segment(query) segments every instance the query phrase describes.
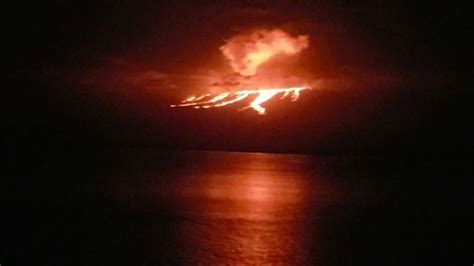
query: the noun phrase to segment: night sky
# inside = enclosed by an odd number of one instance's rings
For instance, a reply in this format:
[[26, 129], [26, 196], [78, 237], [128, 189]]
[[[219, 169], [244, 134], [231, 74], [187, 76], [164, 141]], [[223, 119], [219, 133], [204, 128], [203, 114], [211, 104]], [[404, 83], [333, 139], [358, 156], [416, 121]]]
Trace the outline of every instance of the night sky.
[[[4, 94], [6, 99], [3, 126], [11, 153], [37, 154], [50, 150], [70, 150], [142, 147], [164, 149], [189, 149], [323, 153], [370, 153], [374, 152], [443, 153], [471, 153], [473, 146], [472, 103], [472, 66], [470, 37], [472, 29], [467, 8], [452, 2], [443, 5], [394, 1], [200, 1], [58, 1], [4, 3], [2, 9], [7, 14], [3, 42]], [[273, 101], [267, 104], [268, 115], [261, 116], [252, 111], [238, 112], [236, 107], [209, 110], [175, 109], [168, 107], [195, 92], [202, 92], [205, 76], [229, 67], [218, 47], [238, 32], [258, 28], [280, 28], [292, 33], [309, 35], [311, 45], [291, 62], [292, 70], [318, 86], [314, 90], [303, 92], [299, 102]]]

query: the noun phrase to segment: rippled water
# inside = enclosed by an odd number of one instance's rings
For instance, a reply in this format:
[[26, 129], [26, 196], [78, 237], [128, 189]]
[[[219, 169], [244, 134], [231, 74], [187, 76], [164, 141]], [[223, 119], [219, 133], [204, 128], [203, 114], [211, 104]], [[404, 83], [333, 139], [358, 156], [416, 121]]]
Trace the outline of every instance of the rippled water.
[[[309, 157], [298, 155], [281, 155], [257, 153], [185, 153], [171, 159], [180, 167], [151, 173], [141, 177], [140, 181], [131, 185], [128, 179], [118, 187], [116, 192], [123, 204], [131, 204], [128, 200], [131, 195], [140, 206], [147, 206], [146, 210], [164, 209], [168, 218], [173, 220], [173, 226], [168, 229], [174, 231], [174, 237], [167, 239], [175, 249], [169, 253], [160, 251], [160, 256], [169, 256], [172, 261], [209, 264], [230, 263], [228, 264], [308, 263], [318, 249], [318, 234], [316, 226], [319, 210], [330, 202], [336, 201], [338, 192], [332, 187], [325, 176], [317, 173]], [[163, 224], [148, 224], [151, 233]]]
[[[31, 212], [18, 212], [10, 227], [17, 229], [5, 234], [10, 244], [4, 251], [5, 257], [28, 259], [42, 265], [61, 265], [73, 263], [83, 265], [350, 265], [414, 265], [444, 259], [448, 262], [457, 249], [453, 245], [462, 245], [452, 231], [469, 213], [465, 203], [473, 202], [450, 193], [454, 189], [463, 191], [462, 182], [454, 185], [442, 181], [445, 174], [460, 178], [467, 173], [466, 163], [457, 163], [441, 170], [434, 167], [435, 163], [385, 160], [375, 158], [365, 159], [353, 157], [290, 155], [254, 153], [196, 152], [127, 152], [99, 156], [101, 160], [82, 159], [66, 164], [60, 169], [48, 170], [48, 177], [32, 179], [27, 198], [15, 202], [15, 211], [26, 205]], [[441, 195], [451, 195], [449, 199], [437, 200]]]

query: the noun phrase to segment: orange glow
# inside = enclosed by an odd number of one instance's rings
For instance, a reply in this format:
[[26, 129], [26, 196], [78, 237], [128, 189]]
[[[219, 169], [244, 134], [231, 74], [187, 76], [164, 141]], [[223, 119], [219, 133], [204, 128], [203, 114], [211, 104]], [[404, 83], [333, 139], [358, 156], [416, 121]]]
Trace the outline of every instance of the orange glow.
[[204, 109], [221, 107], [241, 101], [251, 95], [256, 95], [256, 97], [252, 100], [248, 106], [241, 109], [252, 108], [260, 114], [266, 114], [266, 109], [260, 105], [271, 99], [278, 94], [282, 94], [281, 100], [290, 94], [293, 101], [297, 100], [302, 90], [310, 89], [307, 87], [292, 87], [290, 88], [274, 88], [264, 89], [242, 90], [231, 93], [232, 92], [225, 92], [214, 96], [210, 94], [206, 94], [198, 96], [193, 96], [189, 97], [180, 104], [174, 105], [169, 105], [172, 107], [188, 107], [192, 106], [196, 109], [204, 108]]
[[[192, 107], [196, 109], [205, 109], [221, 107], [240, 102], [250, 97], [254, 97], [248, 106], [240, 109], [241, 110], [251, 108], [261, 114], [265, 114], [266, 110], [262, 105], [277, 95], [281, 95], [280, 100], [290, 96], [293, 102], [298, 100], [300, 92], [310, 88], [305, 86], [280, 88], [264, 88], [258, 87], [251, 89], [240, 89], [243, 87], [254, 87], [256, 84], [245, 84], [245, 80], [249, 80], [250, 76], [257, 76], [257, 70], [260, 66], [274, 57], [282, 54], [293, 55], [308, 47], [309, 43], [308, 36], [304, 35], [292, 36], [285, 32], [279, 29], [271, 30], [257, 30], [249, 33], [236, 35], [219, 48], [223, 54], [228, 60], [235, 74], [238, 74], [237, 80], [232, 82], [236, 83], [234, 90], [215, 94], [208, 93], [200, 95], [194, 95], [187, 98], [179, 104], [169, 105], [172, 107]], [[271, 80], [273, 81], [279, 77], [272, 77]]]
[[294, 37], [279, 29], [269, 31], [263, 30], [255, 31], [249, 34], [243, 34], [235, 36], [228, 41], [220, 48], [225, 57], [229, 60], [234, 71], [244, 76], [251, 76], [256, 74], [258, 67], [275, 56], [281, 54], [293, 55], [308, 47], [309, 43], [308, 36], [302, 35]]

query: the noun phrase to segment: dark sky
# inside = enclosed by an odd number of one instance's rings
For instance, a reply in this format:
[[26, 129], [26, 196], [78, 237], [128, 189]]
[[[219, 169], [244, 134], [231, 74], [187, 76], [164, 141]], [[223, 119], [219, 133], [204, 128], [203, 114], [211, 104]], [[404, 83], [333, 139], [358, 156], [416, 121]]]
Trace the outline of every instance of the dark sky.
[[[473, 130], [471, 114], [472, 83], [471, 42], [472, 29], [467, 8], [454, 2], [442, 5], [392, 1], [74, 1], [59, 1], [21, 2], [7, 5], [2, 8], [8, 14], [3, 43], [7, 46], [3, 60], [5, 79], [6, 118], [4, 123], [7, 142], [22, 147], [69, 147], [73, 148], [128, 147], [184, 148], [295, 152], [426, 152], [471, 152]], [[205, 110], [173, 109], [168, 106], [201, 89], [206, 76], [229, 66], [218, 49], [225, 40], [240, 32], [258, 28], [280, 28], [295, 34], [310, 35], [310, 46], [292, 62], [294, 72], [319, 85], [316, 89], [304, 93], [298, 103], [279, 101], [268, 103], [268, 115], [260, 116], [254, 112], [237, 112], [235, 108]]]

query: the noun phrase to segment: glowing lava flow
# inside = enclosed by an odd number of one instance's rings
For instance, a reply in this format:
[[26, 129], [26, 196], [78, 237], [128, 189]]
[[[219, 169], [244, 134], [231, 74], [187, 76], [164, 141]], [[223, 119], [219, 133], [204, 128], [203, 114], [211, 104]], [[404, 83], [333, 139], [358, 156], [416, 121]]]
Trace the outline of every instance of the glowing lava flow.
[[249, 105], [240, 110], [251, 108], [261, 114], [266, 114], [266, 109], [260, 105], [266, 102], [278, 94], [283, 94], [280, 99], [283, 99], [291, 95], [292, 101], [297, 101], [301, 91], [308, 89], [310, 87], [292, 87], [290, 88], [282, 88], [260, 89], [242, 90], [234, 92], [225, 92], [217, 95], [205, 94], [198, 96], [192, 96], [181, 102], [181, 104], [173, 105], [169, 105], [172, 107], [192, 107], [197, 109], [204, 108], [204, 109], [221, 107], [239, 102], [252, 95], [256, 95], [256, 97], [251, 101]]
[[[307, 35], [303, 35], [293, 36], [279, 29], [267, 30], [263, 29], [239, 34], [226, 41], [220, 48], [220, 50], [229, 62], [233, 71], [235, 82], [242, 87], [246, 80], [251, 77], [257, 75], [258, 68], [273, 58], [282, 55], [296, 55], [309, 46], [309, 39]], [[302, 85], [302, 87], [276, 88], [269, 88], [247, 89], [228, 92], [224, 92], [219, 94], [205, 94], [197, 96], [192, 96], [179, 103], [170, 107], [192, 107], [198, 109], [217, 108], [236, 103], [245, 100], [246, 98], [253, 97], [249, 105], [239, 110], [251, 108], [261, 114], [265, 114], [266, 110], [262, 105], [277, 95], [281, 95], [280, 100], [290, 96], [293, 101], [297, 100], [302, 91], [310, 88]], [[239, 75], [235, 79], [235, 74]]]

